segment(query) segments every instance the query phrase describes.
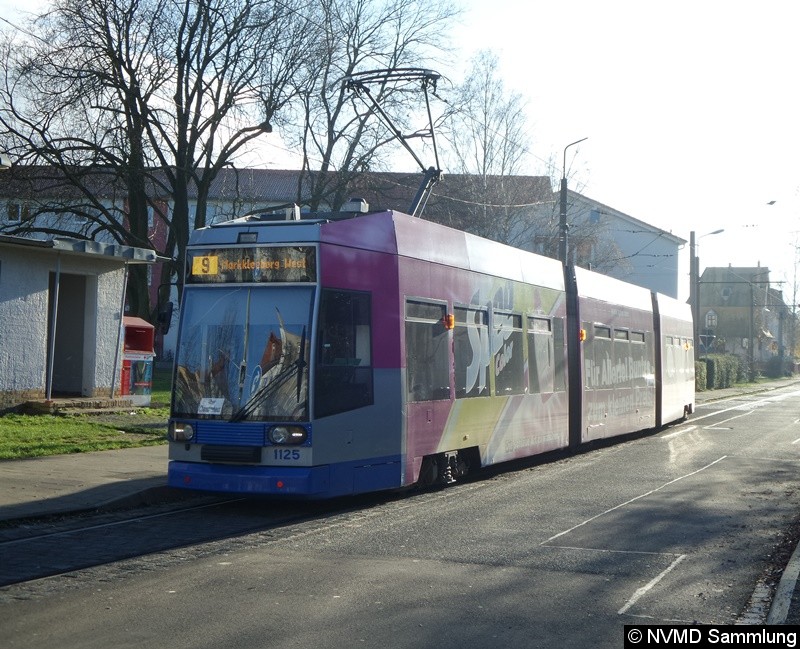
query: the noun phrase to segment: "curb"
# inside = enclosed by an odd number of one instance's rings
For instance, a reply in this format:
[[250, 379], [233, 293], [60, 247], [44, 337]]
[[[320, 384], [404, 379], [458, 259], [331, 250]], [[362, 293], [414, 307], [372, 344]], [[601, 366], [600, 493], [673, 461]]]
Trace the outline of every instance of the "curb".
[[166, 486], [157, 486], [147, 488], [135, 493], [117, 497], [89, 506], [70, 508], [65, 508], [27, 515], [21, 515], [10, 518], [0, 519], [0, 527], [11, 527], [18, 526], [24, 523], [30, 523], [68, 516], [78, 516], [89, 513], [110, 513], [127, 509], [133, 509], [139, 507], [165, 505], [186, 501], [202, 499], [211, 500], [213, 496], [203, 492], [194, 492]]
[[780, 579], [768, 614], [766, 623], [769, 625], [781, 625], [785, 623], [788, 616], [797, 582], [800, 571], [800, 543], [795, 549]]

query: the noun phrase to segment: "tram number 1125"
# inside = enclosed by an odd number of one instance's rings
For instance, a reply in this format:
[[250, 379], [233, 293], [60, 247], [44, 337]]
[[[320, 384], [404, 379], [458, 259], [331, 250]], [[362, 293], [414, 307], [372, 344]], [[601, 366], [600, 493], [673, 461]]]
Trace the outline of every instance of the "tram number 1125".
[[286, 460], [295, 461], [300, 460], [301, 457], [300, 450], [296, 449], [273, 449], [273, 460]]

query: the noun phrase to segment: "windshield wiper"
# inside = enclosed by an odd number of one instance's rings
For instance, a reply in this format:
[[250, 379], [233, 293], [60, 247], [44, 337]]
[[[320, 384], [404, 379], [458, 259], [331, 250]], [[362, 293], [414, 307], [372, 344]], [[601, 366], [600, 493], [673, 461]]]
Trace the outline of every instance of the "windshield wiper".
[[297, 402], [300, 403], [303, 375], [303, 371], [308, 365], [305, 359], [306, 328], [304, 326], [302, 336], [298, 359], [290, 364], [286, 369], [276, 375], [274, 379], [267, 384], [261, 387], [254, 393], [250, 397], [241, 408], [235, 412], [229, 421], [234, 422], [242, 421], [254, 413], [261, 404], [275, 393], [292, 378], [293, 373], [297, 372]]
[[253, 393], [241, 408], [234, 413], [229, 422], [238, 422], [248, 417], [269, 397], [276, 393], [278, 389], [288, 381], [291, 377], [296, 368], [291, 366], [277, 375], [271, 382], [263, 386]]

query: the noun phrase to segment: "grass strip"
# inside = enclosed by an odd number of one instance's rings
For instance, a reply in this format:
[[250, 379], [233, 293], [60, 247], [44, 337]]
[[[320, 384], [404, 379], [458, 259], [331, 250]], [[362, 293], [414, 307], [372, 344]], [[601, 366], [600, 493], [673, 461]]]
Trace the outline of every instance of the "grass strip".
[[0, 460], [15, 459], [156, 445], [165, 443], [167, 414], [160, 415], [160, 408], [154, 412], [143, 410], [142, 414], [116, 414], [111, 422], [107, 418], [112, 415], [99, 416], [87, 415], [64, 416], [8, 414], [0, 418]]

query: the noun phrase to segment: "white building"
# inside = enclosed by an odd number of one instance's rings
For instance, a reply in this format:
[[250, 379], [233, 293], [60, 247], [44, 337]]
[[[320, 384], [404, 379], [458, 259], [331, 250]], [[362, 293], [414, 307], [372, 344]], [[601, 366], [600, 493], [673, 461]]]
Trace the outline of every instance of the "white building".
[[155, 252], [144, 249], [71, 239], [34, 240], [20, 237], [0, 236], [0, 321], [3, 325], [0, 335], [0, 408], [11, 408], [24, 402], [62, 396], [107, 397], [118, 394], [122, 347], [121, 322], [124, 289], [128, 264], [153, 264], [156, 260]]
[[[679, 298], [679, 253], [686, 240], [569, 189], [567, 195], [567, 216], [570, 259], [582, 265], [590, 265], [593, 270], [610, 276], [675, 298]], [[560, 196], [556, 191], [553, 201], [539, 209], [540, 219], [543, 212], [548, 215], [550, 221], [558, 221], [560, 214]], [[548, 235], [546, 239], [539, 241], [534, 240], [532, 251], [539, 252], [548, 245], [553, 245], [552, 236]], [[684, 276], [687, 288], [689, 276]]]

